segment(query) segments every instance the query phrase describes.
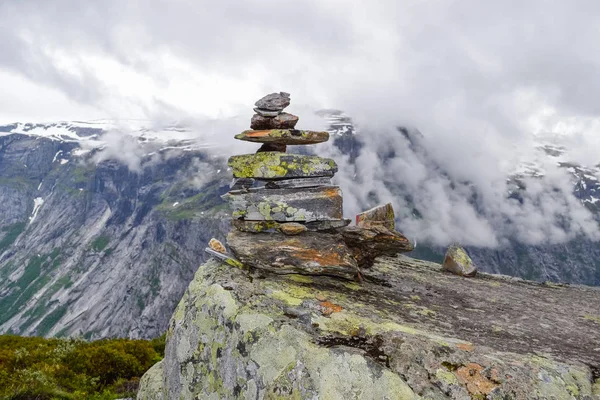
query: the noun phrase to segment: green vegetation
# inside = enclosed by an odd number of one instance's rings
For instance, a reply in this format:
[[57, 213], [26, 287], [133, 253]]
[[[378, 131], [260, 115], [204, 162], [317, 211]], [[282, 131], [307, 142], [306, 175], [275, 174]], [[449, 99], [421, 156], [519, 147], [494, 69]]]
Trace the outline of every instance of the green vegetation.
[[6, 296], [0, 298], [0, 324], [4, 323], [17, 314], [23, 305], [32, 298], [32, 296], [51, 280], [50, 276], [47, 274], [60, 264], [60, 249], [54, 249], [51, 254], [31, 257], [20, 278], [8, 286], [9, 292]]
[[110, 237], [103, 235], [101, 235], [92, 242], [91, 247], [94, 251], [99, 252], [103, 251], [108, 245], [110, 241]]
[[122, 339], [107, 339], [91, 342], [74, 339], [45, 339], [37, 337], [23, 337], [8, 335], [0, 335], [0, 399], [15, 400], [37, 399], [42, 400], [59, 399], [63, 400], [86, 399], [104, 400], [135, 396], [140, 378], [151, 366], [164, 356], [165, 336], [150, 341]]
[[6, 232], [3, 237], [0, 241], [0, 254], [10, 246], [24, 230], [27, 225], [23, 222], [19, 222], [21, 223], [16, 223], [2, 228], [2, 232]]
[[[204, 216], [213, 215], [218, 212], [227, 209], [227, 205], [218, 195], [219, 181], [214, 181], [204, 187], [202, 192], [188, 198], [182, 199], [176, 194], [181, 190], [183, 184], [176, 185], [161, 196], [162, 202], [155, 208], [164, 214], [169, 220], [176, 221], [191, 219], [202, 216], [201, 212], [205, 212]], [[180, 204], [173, 206], [176, 202]]]

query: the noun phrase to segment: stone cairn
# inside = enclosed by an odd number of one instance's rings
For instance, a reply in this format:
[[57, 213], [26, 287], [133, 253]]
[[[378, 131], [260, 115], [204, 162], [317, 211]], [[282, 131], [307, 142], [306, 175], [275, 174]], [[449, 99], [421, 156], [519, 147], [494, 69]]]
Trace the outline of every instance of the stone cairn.
[[233, 230], [227, 235], [227, 243], [233, 254], [228, 254], [224, 246], [214, 239], [206, 250], [211, 255], [232, 266], [256, 268], [282, 274], [328, 275], [351, 279], [361, 279], [361, 270], [370, 267], [377, 256], [392, 255], [413, 250], [412, 245], [403, 235], [395, 231], [394, 211], [390, 203], [357, 215], [355, 226], [349, 226], [350, 220], [343, 218], [343, 200], [340, 188], [332, 184], [331, 179], [338, 170], [334, 160], [317, 156], [286, 153], [287, 146], [323, 143], [329, 140], [329, 133], [295, 129], [299, 117], [282, 111], [290, 104], [290, 94], [282, 92], [269, 94], [256, 102], [255, 114], [251, 121], [251, 129], [236, 135], [235, 139], [263, 144], [256, 153], [232, 156], [228, 162], [234, 177], [231, 189], [223, 198], [228, 200], [233, 211], [232, 216]]

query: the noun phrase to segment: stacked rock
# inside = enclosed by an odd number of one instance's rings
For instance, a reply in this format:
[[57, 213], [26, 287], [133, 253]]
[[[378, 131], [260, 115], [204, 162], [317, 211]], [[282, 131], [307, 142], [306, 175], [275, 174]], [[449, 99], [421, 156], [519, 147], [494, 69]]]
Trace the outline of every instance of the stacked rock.
[[[257, 101], [254, 115], [251, 122], [251, 129], [234, 136], [239, 140], [259, 143], [263, 146], [254, 154], [232, 156], [228, 162], [235, 178], [231, 190], [223, 197], [228, 200], [233, 210], [232, 217], [233, 231], [227, 236], [227, 243], [237, 259], [247, 266], [271, 271], [277, 273], [291, 273], [338, 276], [350, 279], [360, 276], [359, 267], [368, 267], [376, 256], [413, 250], [406, 237], [393, 230], [393, 210], [389, 204], [383, 212], [371, 211], [361, 219], [363, 226], [347, 227], [351, 221], [343, 218], [343, 200], [340, 188], [332, 184], [331, 179], [338, 170], [334, 160], [316, 156], [286, 153], [288, 145], [308, 145], [326, 142], [329, 138], [329, 133], [294, 129], [299, 117], [282, 112], [290, 103], [290, 95], [286, 92], [270, 94]], [[382, 215], [386, 222], [368, 223], [367, 220], [381, 219]]]

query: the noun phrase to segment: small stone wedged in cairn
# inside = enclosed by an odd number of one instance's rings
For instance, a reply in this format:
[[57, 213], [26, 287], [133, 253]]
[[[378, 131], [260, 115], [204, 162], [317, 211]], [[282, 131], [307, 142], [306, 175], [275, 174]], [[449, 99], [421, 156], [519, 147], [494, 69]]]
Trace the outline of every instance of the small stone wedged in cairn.
[[273, 118], [280, 114], [280, 111], [274, 111], [264, 110], [257, 108], [252, 109], [258, 114], [260, 115], [260, 116]]
[[285, 153], [288, 147], [284, 144], [272, 143], [264, 143], [257, 151], [257, 153], [266, 152], [278, 152]]
[[282, 222], [307, 222], [316, 221], [339, 220], [343, 219], [342, 204], [342, 195], [338, 186], [324, 186], [322, 187], [282, 189], [276, 189], [254, 188], [225, 194], [221, 197], [228, 200], [233, 211], [233, 219], [258, 220], [272, 220]]
[[244, 268], [244, 265], [238, 260], [231, 256], [227, 254], [224, 254], [213, 249], [209, 247], [207, 247], [206, 249], [205, 247], [205, 252], [211, 256], [231, 266], [238, 268]]
[[306, 178], [311, 177], [332, 177], [337, 171], [337, 164], [331, 159], [314, 156], [291, 154], [276, 152], [263, 152], [263, 153], [240, 155], [230, 157], [228, 161], [228, 166], [232, 168], [232, 171], [235, 178], [275, 179]]
[[446, 270], [456, 275], [467, 277], [472, 277], [476, 275], [477, 269], [472, 260], [465, 250], [458, 244], [452, 244], [447, 250], [442, 266]]
[[369, 228], [375, 226], [384, 226], [388, 229], [393, 230], [395, 229], [395, 214], [391, 203], [386, 203], [388, 204], [377, 206], [361, 213], [356, 216], [356, 225], [359, 227]]
[[270, 189], [287, 188], [304, 188], [322, 186], [331, 186], [333, 181], [328, 177], [318, 177], [314, 178], [298, 178], [286, 180], [266, 181], [265, 187]]
[[291, 222], [289, 223], [284, 223], [279, 226], [279, 231], [284, 234], [290, 236], [292, 236], [300, 234], [307, 231], [307, 230], [306, 226], [300, 223]]
[[251, 120], [250, 128], [254, 130], [282, 129], [293, 129], [296, 125], [300, 117], [288, 113], [282, 112], [277, 115], [273, 117], [269, 117], [258, 114], [254, 114]]
[[289, 145], [307, 145], [327, 142], [329, 139], [329, 133], [324, 131], [315, 131], [286, 129], [270, 129], [268, 130], [247, 130], [235, 136], [235, 138], [239, 140], [260, 143], [273, 143]]
[[230, 184], [230, 190], [235, 191], [243, 189], [247, 189], [253, 187], [255, 182], [255, 180], [251, 178], [234, 178], [232, 182]]
[[355, 279], [358, 274], [358, 268], [355, 260], [339, 234], [305, 232], [295, 236], [287, 236], [281, 233], [246, 233], [233, 230], [228, 234], [227, 241], [233, 253], [244, 265], [278, 274], [298, 274], [335, 276], [351, 280]]
[[[233, 219], [232, 222], [233, 227], [242, 232], [255, 233], [264, 233], [281, 231], [281, 226], [286, 223], [282, 223], [275, 221], [270, 221], [262, 220], [258, 221], [252, 220]], [[330, 231], [339, 229], [349, 225], [351, 221], [348, 219], [344, 219], [340, 220], [316, 221], [301, 224], [310, 232], [322, 231]]]
[[227, 251], [224, 245], [218, 240], [214, 238], [212, 238], [209, 242], [208, 244], [210, 248], [220, 253], [225, 254], [227, 253]]

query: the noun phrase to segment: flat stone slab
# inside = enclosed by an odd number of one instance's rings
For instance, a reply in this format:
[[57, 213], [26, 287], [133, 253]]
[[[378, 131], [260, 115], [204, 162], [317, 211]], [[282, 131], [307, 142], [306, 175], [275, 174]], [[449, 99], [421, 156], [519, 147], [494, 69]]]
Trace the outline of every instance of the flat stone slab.
[[343, 219], [342, 201], [342, 194], [339, 186], [323, 186], [323, 187], [292, 189], [269, 189], [261, 188], [236, 191], [231, 191], [222, 197], [229, 202], [233, 211], [232, 215], [233, 219], [259, 220], [286, 222], [304, 222], [338, 220]]
[[272, 143], [290, 145], [307, 145], [325, 142], [329, 140], [329, 133], [325, 132], [301, 130], [289, 129], [268, 129], [266, 130], [247, 130], [235, 136], [236, 139], [245, 141], [261, 143]]
[[301, 188], [321, 186], [328, 186], [332, 185], [330, 177], [317, 177], [315, 178], [300, 178], [285, 180], [272, 181], [268, 181], [265, 186], [270, 189], [285, 188]]
[[356, 279], [358, 272], [356, 261], [352, 258], [351, 253], [339, 234], [305, 232], [295, 236], [288, 236], [281, 233], [246, 233], [233, 230], [227, 235], [227, 243], [236, 257], [246, 266], [268, 271], [278, 274], [293, 274], [334, 276], [349, 279]]
[[354, 256], [361, 268], [368, 268], [372, 266], [375, 259], [381, 256], [394, 256], [400, 253], [409, 252], [414, 249], [412, 243], [402, 234], [394, 230], [390, 230], [384, 226], [373, 226], [368, 228], [353, 226], [340, 229], [342, 235], [346, 244], [352, 249]]
[[315, 156], [282, 153], [280, 152], [261, 152], [261, 153], [233, 156], [229, 158], [228, 165], [231, 167], [234, 178], [251, 178], [267, 180], [318, 177], [332, 177], [338, 170], [337, 164], [332, 159]]
[[[276, 232], [281, 230], [282, 223], [274, 221], [270, 221], [236, 220], [235, 218], [232, 222], [233, 227], [240, 231], [252, 233], [271, 232]], [[350, 225], [350, 219], [341, 219], [343, 220], [317, 221], [302, 224], [306, 227], [308, 231], [325, 231], [338, 229]]]

